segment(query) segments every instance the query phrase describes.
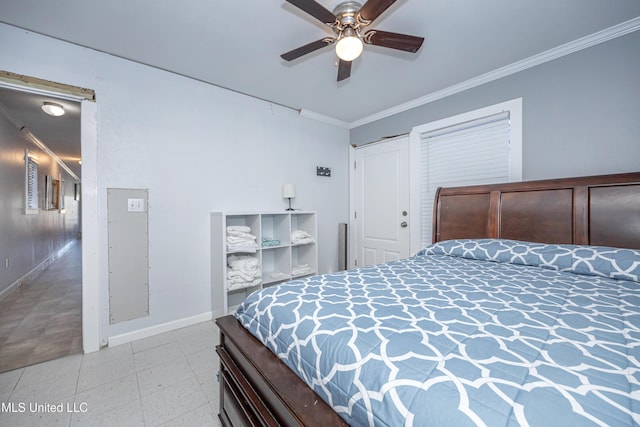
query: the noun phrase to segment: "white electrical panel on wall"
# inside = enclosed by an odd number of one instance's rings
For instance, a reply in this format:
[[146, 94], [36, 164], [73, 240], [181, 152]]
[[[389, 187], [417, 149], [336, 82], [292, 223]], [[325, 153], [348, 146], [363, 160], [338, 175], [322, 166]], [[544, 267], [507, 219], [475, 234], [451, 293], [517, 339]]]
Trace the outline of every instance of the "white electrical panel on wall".
[[108, 228], [109, 296], [109, 303], [110, 323], [116, 323], [149, 315], [148, 250], [148, 189], [118, 189], [110, 188], [108, 192]]

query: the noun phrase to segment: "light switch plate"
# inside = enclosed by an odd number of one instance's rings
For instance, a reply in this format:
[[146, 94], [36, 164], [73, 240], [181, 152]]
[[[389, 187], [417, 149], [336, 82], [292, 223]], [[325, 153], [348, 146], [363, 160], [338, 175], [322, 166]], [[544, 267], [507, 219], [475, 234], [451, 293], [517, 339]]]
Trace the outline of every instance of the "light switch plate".
[[145, 210], [145, 206], [144, 199], [136, 199], [130, 198], [127, 200], [128, 208], [128, 212], [144, 212]]

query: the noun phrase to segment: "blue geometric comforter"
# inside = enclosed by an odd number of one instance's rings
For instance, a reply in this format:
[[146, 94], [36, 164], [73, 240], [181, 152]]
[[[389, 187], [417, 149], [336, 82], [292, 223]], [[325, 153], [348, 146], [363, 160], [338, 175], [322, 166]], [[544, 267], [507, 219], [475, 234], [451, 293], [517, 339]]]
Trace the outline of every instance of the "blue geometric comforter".
[[627, 426], [640, 424], [640, 251], [607, 248], [541, 244], [486, 239], [449, 241], [432, 245], [413, 257], [401, 261], [296, 280], [254, 293], [238, 308], [235, 317], [310, 386], [352, 426]]

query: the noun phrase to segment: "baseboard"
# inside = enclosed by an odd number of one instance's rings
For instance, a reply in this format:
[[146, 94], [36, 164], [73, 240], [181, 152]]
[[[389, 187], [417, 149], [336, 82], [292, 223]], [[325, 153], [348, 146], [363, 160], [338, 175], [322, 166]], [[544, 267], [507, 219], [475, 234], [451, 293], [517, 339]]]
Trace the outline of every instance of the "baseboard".
[[193, 316], [145, 328], [122, 334], [113, 336], [108, 338], [108, 346], [112, 347], [153, 336], [207, 321], [212, 321], [212, 312], [206, 312]]
[[16, 290], [26, 282], [24, 281], [29, 281], [40, 273], [54, 261], [66, 252], [75, 241], [74, 239], [54, 253], [50, 255], [26, 273], [8, 286], [0, 292], [0, 302], [11, 293]]
[[0, 292], [0, 301], [4, 300], [7, 296], [22, 285], [25, 279], [25, 275], [17, 280], [1, 291]]
[[227, 314], [231, 314], [231, 313], [235, 312], [235, 310], [231, 311], [230, 312], [230, 309], [228, 313], [226, 313], [222, 310], [217, 310], [212, 312], [212, 320], [214, 320], [214, 321], [218, 318], [223, 316]]

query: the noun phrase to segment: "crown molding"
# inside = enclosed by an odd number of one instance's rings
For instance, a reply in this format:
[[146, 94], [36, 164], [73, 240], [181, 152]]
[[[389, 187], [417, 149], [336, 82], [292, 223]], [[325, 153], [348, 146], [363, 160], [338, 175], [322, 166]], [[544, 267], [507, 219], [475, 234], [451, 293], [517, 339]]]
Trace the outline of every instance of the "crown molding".
[[299, 110], [299, 116], [330, 124], [342, 128], [349, 129], [349, 123], [324, 115], [309, 110], [303, 109]]
[[497, 69], [427, 95], [348, 123], [349, 130], [399, 113], [400, 113], [435, 101], [516, 73], [556, 59], [630, 33], [640, 29], [640, 16], [630, 20], [548, 50], [525, 59]]

